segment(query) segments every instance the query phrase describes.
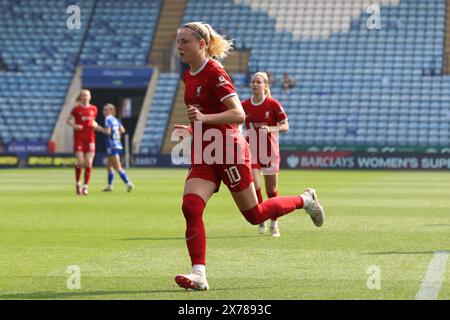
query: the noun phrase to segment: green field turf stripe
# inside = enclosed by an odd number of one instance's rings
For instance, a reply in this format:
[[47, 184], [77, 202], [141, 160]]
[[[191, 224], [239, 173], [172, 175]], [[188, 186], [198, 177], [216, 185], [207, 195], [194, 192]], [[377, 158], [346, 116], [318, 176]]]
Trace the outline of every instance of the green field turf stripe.
[[427, 272], [423, 280], [420, 288], [416, 296], [415, 300], [437, 300], [439, 292], [443, 281], [443, 277], [448, 259], [448, 255], [449, 251], [436, 251], [430, 261]]

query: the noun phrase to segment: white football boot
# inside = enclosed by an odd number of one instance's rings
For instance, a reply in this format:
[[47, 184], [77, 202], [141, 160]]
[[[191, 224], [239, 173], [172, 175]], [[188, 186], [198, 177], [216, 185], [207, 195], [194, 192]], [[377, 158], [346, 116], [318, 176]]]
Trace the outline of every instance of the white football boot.
[[175, 280], [177, 284], [181, 287], [186, 289], [201, 290], [208, 290], [209, 286], [205, 275], [201, 273], [194, 273], [194, 272], [187, 275], [176, 275]]
[[129, 182], [127, 185], [127, 192], [131, 192], [135, 187], [133, 183]]
[[260, 234], [265, 234], [267, 230], [265, 221], [264, 223], [259, 224], [258, 226], [258, 230]]
[[322, 226], [324, 221], [325, 214], [323, 209], [318, 200], [317, 194], [315, 190], [316, 189], [308, 188], [304, 193], [300, 194], [304, 201], [304, 207], [305, 211], [309, 214], [314, 224], [318, 227]]
[[270, 227], [270, 232], [272, 237], [278, 237], [282, 236], [280, 234], [279, 228], [277, 227]]

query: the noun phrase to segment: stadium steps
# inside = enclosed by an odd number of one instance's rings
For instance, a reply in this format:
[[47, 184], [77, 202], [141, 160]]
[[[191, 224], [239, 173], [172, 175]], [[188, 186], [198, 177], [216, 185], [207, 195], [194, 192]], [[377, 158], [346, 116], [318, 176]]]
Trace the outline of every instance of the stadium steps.
[[178, 89], [169, 120], [165, 134], [164, 140], [161, 151], [161, 154], [170, 154], [172, 149], [176, 143], [171, 142], [171, 136], [173, 129], [173, 125], [180, 124], [189, 125], [189, 121], [186, 114], [186, 107], [184, 101], [184, 92], [185, 86], [183, 81], [180, 81], [179, 84]]
[[159, 69], [155, 68], [151, 79], [148, 85], [142, 106], [133, 137], [132, 144], [132, 153], [139, 153], [141, 144], [144, 134], [145, 127], [147, 126], [147, 119], [153, 105], [153, 99], [155, 95], [160, 75]]
[[444, 44], [445, 42], [444, 49], [444, 74], [450, 74], [450, 0], [446, 0], [446, 8], [445, 21], [446, 19], [445, 28], [445, 37]]
[[160, 153], [161, 146], [166, 129], [170, 113], [175, 97], [179, 81], [179, 77], [178, 73], [161, 73], [157, 82], [157, 86], [155, 90], [154, 94], [150, 94], [152, 97], [152, 106], [146, 117], [146, 122], [142, 138], [140, 142], [139, 153], [147, 153], [156, 154]]
[[181, 24], [186, 5], [186, 0], [164, 0], [162, 4], [162, 8], [156, 30], [155, 36], [154, 36], [149, 59], [151, 64], [159, 67], [161, 71], [168, 71], [170, 67], [170, 58], [175, 39], [176, 31]]

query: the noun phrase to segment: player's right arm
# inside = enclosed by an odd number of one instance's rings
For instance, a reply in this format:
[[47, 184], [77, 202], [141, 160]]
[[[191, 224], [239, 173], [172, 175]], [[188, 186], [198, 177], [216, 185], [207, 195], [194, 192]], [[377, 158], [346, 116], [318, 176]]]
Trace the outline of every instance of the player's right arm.
[[75, 119], [73, 115], [72, 114], [66, 119], [66, 123], [72, 127], [77, 131], [79, 131], [83, 129], [83, 126], [75, 123]]

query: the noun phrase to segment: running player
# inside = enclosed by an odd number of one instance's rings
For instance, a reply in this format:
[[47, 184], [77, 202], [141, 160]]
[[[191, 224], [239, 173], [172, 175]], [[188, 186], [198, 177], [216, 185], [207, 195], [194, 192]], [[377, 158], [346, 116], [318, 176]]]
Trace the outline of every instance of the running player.
[[[185, 182], [182, 209], [186, 222], [186, 242], [192, 265], [192, 273], [185, 275], [180, 274], [175, 277], [176, 284], [186, 289], [205, 290], [209, 288], [206, 276], [206, 235], [202, 216], [207, 202], [213, 193], [217, 192], [222, 181], [227, 185], [237, 206], [247, 221], [255, 226], [269, 219], [276, 218], [298, 209], [304, 208], [317, 227], [323, 224], [324, 212], [318, 201], [316, 191], [308, 188], [302, 195], [270, 198], [259, 205], [252, 176], [248, 144], [237, 127], [245, 121], [245, 113], [229, 76], [219, 62], [214, 59], [223, 59], [231, 49], [231, 42], [225, 39], [207, 24], [192, 22], [185, 25], [177, 31], [177, 47], [182, 61], [190, 66], [184, 74], [185, 92], [184, 100], [187, 107], [187, 114], [190, 121], [192, 133], [191, 156], [192, 164]], [[207, 136], [217, 132], [221, 133], [224, 144], [214, 141], [214, 145], [220, 144], [225, 149], [215, 152], [224, 156], [224, 151], [241, 149], [231, 160], [210, 163], [208, 153], [211, 143]]]
[[103, 108], [103, 114], [105, 118], [104, 128], [98, 125], [96, 130], [106, 134], [106, 148], [108, 157], [107, 161], [108, 183], [107, 187], [102, 190], [105, 192], [109, 192], [113, 191], [114, 170], [116, 170], [123, 181], [127, 186], [127, 191], [130, 192], [134, 187], [121, 165], [120, 158], [123, 148], [121, 142], [121, 135], [125, 133], [125, 129], [118, 119], [116, 117], [116, 107], [112, 104], [108, 103]]
[[[95, 128], [97, 124], [95, 120], [98, 111], [96, 106], [90, 104], [91, 96], [90, 90], [82, 89], [79, 94], [76, 101], [77, 103], [71, 112], [69, 117], [67, 118], [66, 123], [74, 128], [74, 150], [77, 160], [77, 164], [75, 169], [76, 175], [76, 193], [79, 195], [88, 195], [88, 185], [92, 171], [93, 161], [95, 154]], [[84, 185], [82, 189], [80, 180], [83, 166], [85, 166], [84, 181]]]
[[[252, 97], [242, 102], [242, 105], [246, 114], [245, 124], [247, 136], [252, 156], [252, 170], [254, 182], [259, 203], [263, 203], [263, 198], [261, 192], [261, 171], [264, 176], [266, 191], [268, 198], [278, 197], [278, 177], [280, 158], [279, 154], [278, 133], [282, 133], [289, 130], [287, 115], [279, 101], [271, 97], [268, 75], [264, 72], [256, 72], [252, 79]], [[271, 220], [270, 232], [273, 237], [280, 237], [278, 222], [276, 218]], [[263, 235], [266, 231], [266, 225], [264, 221], [259, 227], [259, 232]], [[259, 155], [265, 152], [267, 153], [267, 160], [261, 158]], [[260, 137], [261, 130], [264, 130], [264, 136]], [[266, 146], [258, 146], [262, 142], [266, 143]]]

